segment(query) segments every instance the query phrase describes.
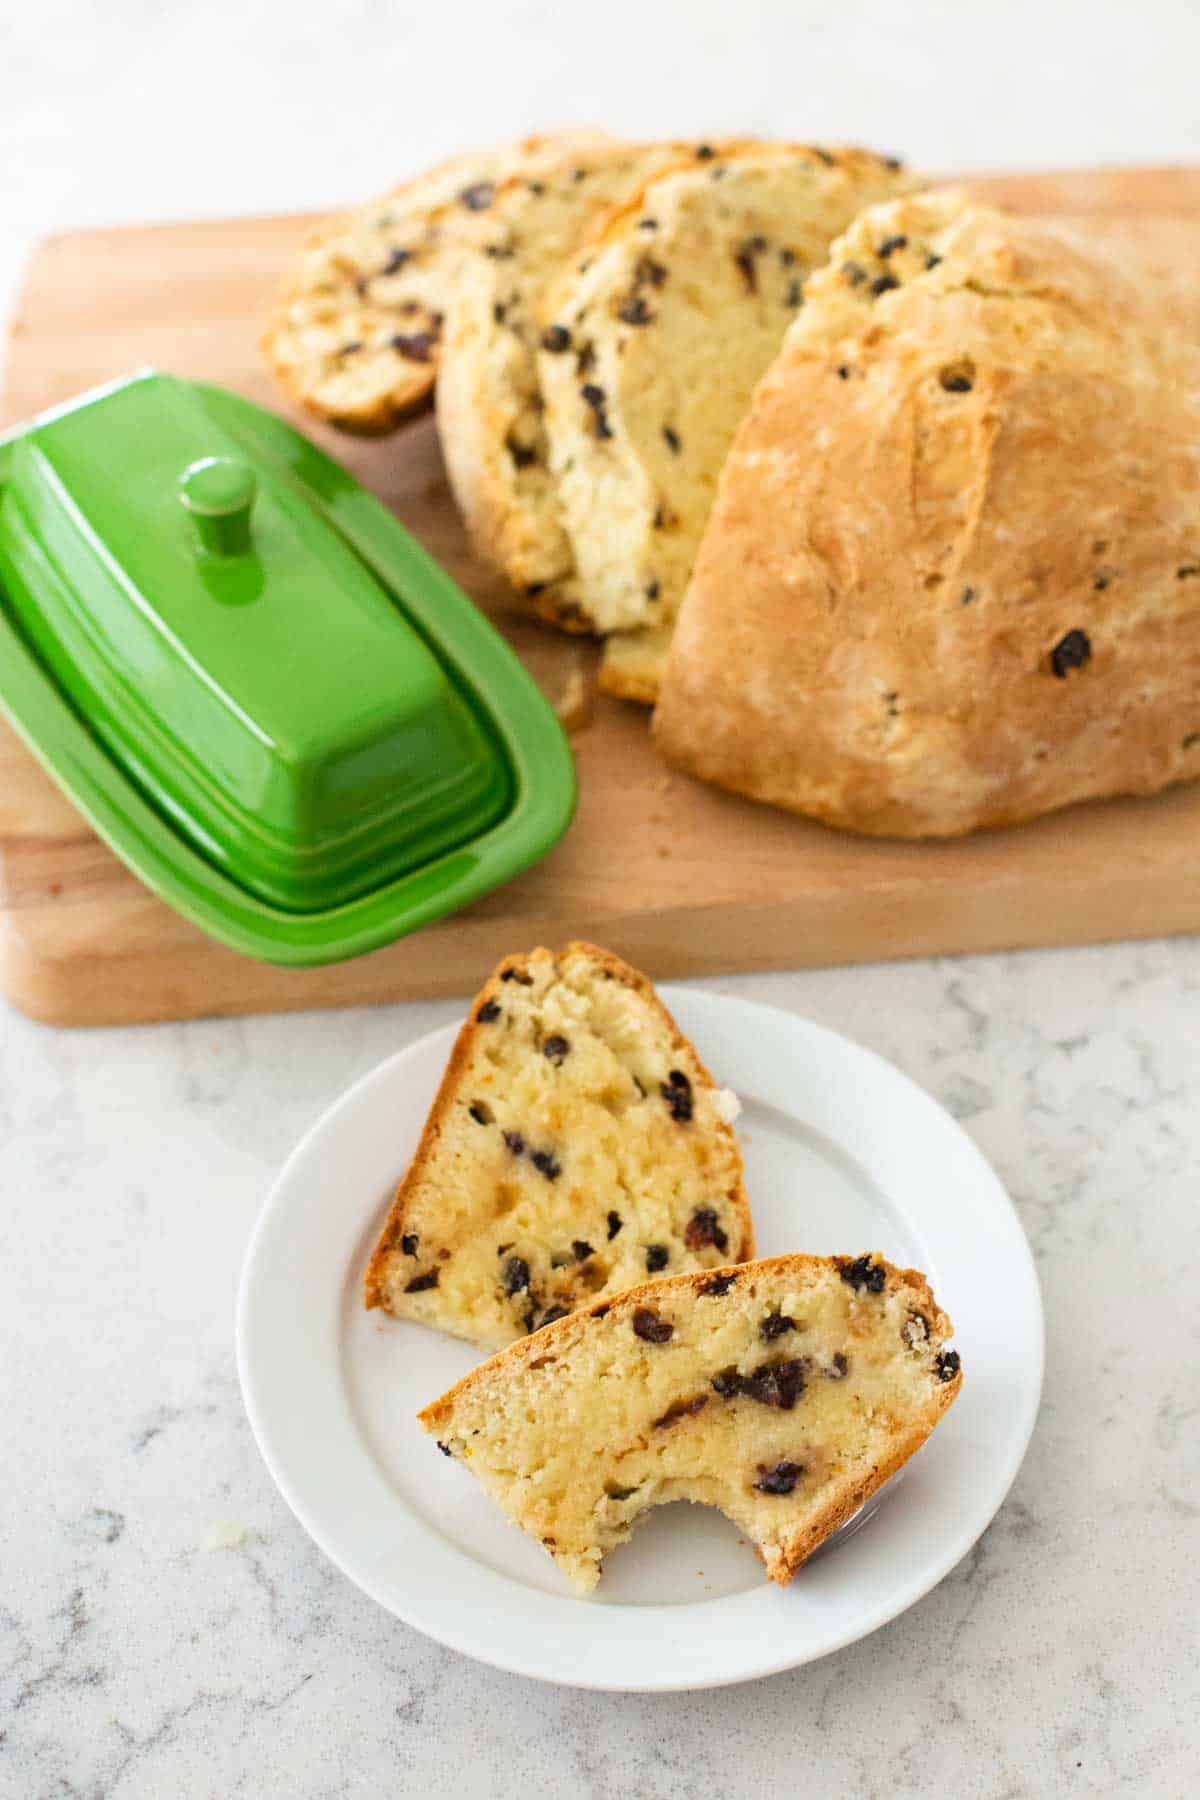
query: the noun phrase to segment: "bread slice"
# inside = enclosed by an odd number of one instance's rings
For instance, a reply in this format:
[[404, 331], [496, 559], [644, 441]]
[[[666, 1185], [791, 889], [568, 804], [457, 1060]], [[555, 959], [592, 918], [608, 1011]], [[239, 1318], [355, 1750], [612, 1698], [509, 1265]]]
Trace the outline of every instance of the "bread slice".
[[455, 157], [402, 184], [383, 197], [342, 216], [314, 234], [286, 280], [262, 340], [262, 351], [285, 392], [310, 413], [350, 433], [384, 435], [428, 402], [432, 394], [455, 257], [462, 240], [477, 234], [477, 220], [493, 199], [497, 185], [511, 179], [536, 179], [543, 168], [555, 166], [565, 151], [603, 141], [603, 133], [565, 132], [527, 138], [516, 144]]
[[1200, 772], [1200, 351], [1174, 295], [1133, 258], [1116, 259], [1029, 218], [1008, 216], [946, 191], [874, 208], [853, 224], [819, 275], [734, 444], [680, 621], [656, 718], [656, 739], [671, 762], [710, 781], [858, 832], [940, 837], [1023, 820], [1092, 796], [1151, 792]]
[[575, 942], [557, 954], [545, 949], [505, 959], [483, 987], [459, 1036], [413, 1162], [400, 1187], [366, 1275], [365, 1302], [492, 1348], [521, 1337], [561, 1313], [644, 1279], [648, 1271], [706, 1269], [753, 1255], [753, 1236], [738, 1144], [730, 1123], [732, 1095], [718, 1089], [646, 979], [606, 950]]
[[576, 599], [591, 624], [601, 632], [654, 629], [653, 639], [623, 656], [616, 640], [602, 668], [601, 685], [626, 697], [652, 700], [675, 613], [687, 583], [726, 453], [758, 381], [802, 304], [804, 280], [863, 206], [915, 185], [894, 161], [859, 150], [780, 144], [743, 145], [649, 180], [562, 271], [545, 297], [539, 368], [552, 482], [576, 569]]
[[566, 155], [535, 184], [513, 179], [500, 191], [487, 219], [488, 230], [458, 271], [446, 329], [437, 396], [438, 423], [449, 481], [477, 551], [504, 573], [528, 609], [570, 630], [590, 630], [590, 621], [577, 606], [572, 581], [573, 561], [550, 473], [536, 357], [544, 290], [595, 222], [628, 199], [652, 175], [680, 165], [706, 164], [716, 154], [714, 145], [666, 144], [600, 146]]
[[598, 1582], [602, 1560], [651, 1506], [685, 1498], [718, 1507], [754, 1543], [771, 1579], [784, 1586], [823, 1540], [922, 1445], [961, 1387], [959, 1355], [945, 1346], [952, 1329], [923, 1276], [871, 1256], [823, 1258], [788, 1254], [712, 1274], [687, 1274], [650, 1282], [572, 1315], [481, 1365], [418, 1416], [445, 1454], [461, 1459], [510, 1518], [541, 1543], [578, 1588], [586, 1592]]

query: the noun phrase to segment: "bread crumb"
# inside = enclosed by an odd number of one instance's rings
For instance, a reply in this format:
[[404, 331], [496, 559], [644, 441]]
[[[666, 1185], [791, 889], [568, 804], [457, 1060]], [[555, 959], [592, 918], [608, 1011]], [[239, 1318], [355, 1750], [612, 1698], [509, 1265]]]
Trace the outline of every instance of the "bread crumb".
[[741, 1114], [743, 1109], [738, 1095], [729, 1087], [722, 1087], [717, 1090], [714, 1098], [716, 1111], [725, 1124], [732, 1125]]
[[563, 691], [555, 705], [555, 711], [565, 730], [569, 732], [583, 730], [590, 724], [592, 715], [592, 692], [585, 681], [581, 668], [577, 665], [569, 672]]
[[214, 1520], [209, 1523], [205, 1530], [200, 1547], [206, 1551], [215, 1551], [241, 1548], [251, 1534], [251, 1528], [237, 1520]]

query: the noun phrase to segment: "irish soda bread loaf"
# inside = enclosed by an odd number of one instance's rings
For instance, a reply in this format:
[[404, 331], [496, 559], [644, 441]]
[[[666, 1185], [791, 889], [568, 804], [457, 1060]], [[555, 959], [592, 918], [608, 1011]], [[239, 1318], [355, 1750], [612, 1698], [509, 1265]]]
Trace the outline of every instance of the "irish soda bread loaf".
[[648, 1272], [703, 1269], [743, 1259], [754, 1251], [739, 1148], [729, 1122], [732, 1096], [718, 1089], [644, 977], [607, 952], [578, 942], [556, 955], [545, 949], [505, 959], [478, 996], [456, 1045], [411, 1168], [402, 1183], [366, 1276], [366, 1303], [491, 1347], [508, 1343], [587, 1301], [644, 1280]]
[[483, 241], [459, 270], [450, 309], [437, 396], [438, 422], [450, 484], [478, 552], [503, 571], [531, 609], [569, 629], [587, 629], [589, 622], [577, 606], [572, 580], [572, 557], [550, 473], [536, 358], [543, 295], [548, 284], [594, 222], [628, 198], [653, 174], [712, 153], [707, 145], [655, 144], [634, 146], [612, 145], [566, 155], [535, 183], [513, 180], [497, 193]]
[[457, 249], [501, 182], [517, 177], [535, 180], [543, 168], [555, 165], [566, 149], [600, 142], [600, 133], [558, 133], [452, 159], [316, 232], [288, 277], [263, 339], [263, 352], [286, 393], [310, 412], [350, 432], [384, 434], [428, 400], [434, 387], [442, 327]]
[[692, 1274], [654, 1281], [569, 1317], [482, 1364], [419, 1416], [446, 1454], [462, 1460], [504, 1512], [541, 1544], [580, 1590], [595, 1587], [603, 1558], [655, 1504], [686, 1498], [718, 1507], [753, 1541], [772, 1579], [785, 1585], [813, 1550], [922, 1445], [962, 1385], [958, 1354], [944, 1346], [952, 1328], [921, 1275], [868, 1256], [831, 1259], [789, 1254], [714, 1274]]
[[1151, 276], [1060, 239], [1043, 226], [944, 193], [875, 207], [852, 226], [819, 274], [735, 441], [679, 622], [656, 719], [657, 740], [672, 763], [724, 786], [861, 832], [942, 836], [1022, 820], [1091, 796], [1150, 792], [1200, 772], [1200, 350]]
[[804, 279], [862, 207], [913, 185], [894, 162], [857, 150], [762, 144], [720, 151], [649, 181], [574, 258], [545, 295], [539, 367], [551, 472], [576, 571], [576, 598], [588, 620], [601, 632], [637, 630], [642, 636], [613, 639], [603, 667], [602, 685], [629, 698], [652, 700], [670, 631], [714, 496], [719, 470], [754, 389], [802, 303]]

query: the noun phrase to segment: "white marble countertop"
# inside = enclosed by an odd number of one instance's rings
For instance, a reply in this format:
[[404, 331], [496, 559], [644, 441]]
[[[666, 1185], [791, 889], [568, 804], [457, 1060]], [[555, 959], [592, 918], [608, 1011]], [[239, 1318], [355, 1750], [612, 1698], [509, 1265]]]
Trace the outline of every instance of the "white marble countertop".
[[[0, 1008], [0, 1787], [2, 1800], [277, 1797], [581, 1794], [591, 1800], [945, 1795], [950, 1800], [1192, 1792], [1196, 1751], [1200, 1404], [1195, 1296], [1200, 1289], [1200, 941], [724, 980], [711, 985], [804, 1012], [887, 1054], [952, 1108], [1010, 1184], [1036, 1251], [1049, 1320], [1045, 1407], [1026, 1463], [995, 1525], [938, 1590], [887, 1629], [818, 1665], [743, 1688], [649, 1699], [541, 1688], [445, 1652], [383, 1614], [328, 1566], [289, 1515], [259, 1460], [239, 1401], [231, 1340], [237, 1272], [255, 1212], [285, 1152], [331, 1097], [377, 1060], [457, 1011], [450, 1004], [72, 1035], [44, 1030]], [[33, 235], [74, 223], [325, 204], [372, 188], [429, 154], [548, 122], [593, 121], [652, 131], [754, 127], [868, 140], [936, 167], [1179, 160], [1193, 154], [1200, 17], [1191, 5], [1063, 0], [1057, 5], [687, 3], [406, 7], [336, 1], [318, 11], [259, 0], [207, 9], [47, 0], [0, 16], [0, 309]]]

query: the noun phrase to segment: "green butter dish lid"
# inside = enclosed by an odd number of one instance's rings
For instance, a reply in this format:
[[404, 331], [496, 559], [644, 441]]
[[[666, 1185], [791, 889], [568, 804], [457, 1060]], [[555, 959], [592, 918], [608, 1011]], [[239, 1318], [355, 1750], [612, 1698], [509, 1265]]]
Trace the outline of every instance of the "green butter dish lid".
[[0, 441], [0, 702], [31, 748], [111, 846], [156, 892], [220, 941], [261, 960], [310, 965], [363, 953], [465, 904], [537, 861], [567, 828], [577, 792], [571, 755], [557, 718], [519, 660], [448, 575], [353, 478], [282, 421], [230, 392], [149, 371], [87, 395]]

